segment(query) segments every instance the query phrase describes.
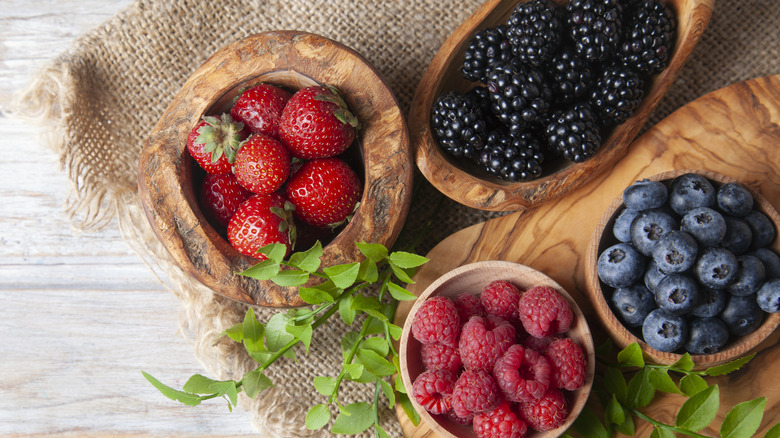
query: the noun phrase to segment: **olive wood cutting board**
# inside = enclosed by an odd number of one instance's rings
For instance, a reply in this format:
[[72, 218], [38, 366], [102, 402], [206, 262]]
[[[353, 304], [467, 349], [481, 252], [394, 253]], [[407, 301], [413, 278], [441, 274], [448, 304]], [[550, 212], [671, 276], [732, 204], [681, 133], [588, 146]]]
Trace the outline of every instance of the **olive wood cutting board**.
[[[481, 260], [503, 260], [521, 263], [541, 271], [559, 283], [576, 299], [586, 316], [598, 345], [606, 334], [587, 296], [585, 274], [585, 254], [591, 235], [607, 207], [633, 181], [672, 169], [704, 169], [732, 177], [763, 194], [775, 208], [780, 207], [780, 75], [746, 81], [715, 91], [684, 106], [650, 129], [630, 146], [629, 152], [615, 167], [557, 201], [474, 225], [453, 234], [442, 241], [427, 255], [431, 261], [420, 269], [409, 289], [418, 295], [439, 276], [460, 265]], [[761, 396], [767, 397], [764, 420], [756, 436], [762, 436], [780, 417], [780, 384], [774, 371], [780, 361], [780, 332], [776, 332], [756, 348], [757, 356], [742, 369], [726, 376], [709, 379], [720, 386], [721, 409], [711, 427], [700, 432], [705, 435], [717, 436], [720, 423], [728, 410], [737, 403]], [[658, 393], [653, 403], [643, 411], [657, 419], [673, 425], [677, 409], [684, 400], [681, 396]], [[399, 407], [397, 413], [406, 437], [435, 436], [424, 424], [414, 427]], [[637, 419], [636, 436], [649, 436], [652, 428], [648, 423]], [[404, 301], [398, 308], [396, 322], [402, 324], [412, 304]]]

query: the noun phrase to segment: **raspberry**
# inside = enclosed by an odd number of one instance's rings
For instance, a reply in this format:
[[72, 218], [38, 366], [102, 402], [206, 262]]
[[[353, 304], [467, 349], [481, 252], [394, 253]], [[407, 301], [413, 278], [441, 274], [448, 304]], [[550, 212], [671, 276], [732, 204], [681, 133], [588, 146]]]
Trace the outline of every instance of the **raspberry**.
[[519, 306], [519, 316], [525, 330], [534, 337], [543, 337], [566, 332], [569, 328], [573, 318], [571, 307], [566, 299], [553, 288], [545, 286], [537, 286], [522, 294]]
[[488, 412], [477, 414], [473, 420], [473, 430], [478, 438], [521, 438], [525, 436], [527, 432], [527, 426], [512, 410], [509, 403], [503, 402], [495, 409]]
[[532, 349], [537, 352], [541, 354], [545, 354], [545, 352], [551, 343], [555, 341], [560, 338], [554, 336], [544, 337], [541, 338], [532, 336], [529, 336], [523, 339], [521, 343], [524, 347]]
[[460, 417], [453, 411], [455, 410], [452, 410], [447, 413], [447, 417], [452, 421], [463, 426], [472, 424], [473, 418], [474, 418], [474, 414], [472, 414], [466, 417]]
[[548, 431], [561, 426], [568, 416], [568, 410], [566, 401], [561, 391], [554, 388], [548, 391], [542, 398], [529, 402], [519, 404], [519, 413], [521, 418], [533, 429], [539, 431]]
[[471, 316], [480, 316], [484, 317], [486, 314], [480, 302], [480, 297], [469, 293], [462, 293], [456, 297], [453, 301], [459, 316], [461, 324], [465, 324], [469, 320]]
[[426, 370], [438, 370], [456, 373], [460, 370], [462, 363], [458, 350], [450, 346], [442, 344], [423, 344], [421, 350], [422, 362]]
[[584, 384], [587, 370], [587, 366], [584, 354], [581, 348], [572, 340], [567, 338], [557, 340], [550, 344], [546, 351], [545, 355], [552, 365], [552, 378], [551, 382], [554, 387], [566, 389], [572, 391], [580, 387]]
[[462, 361], [466, 369], [492, 371], [494, 364], [514, 342], [516, 333], [514, 327], [508, 322], [496, 316], [489, 316], [485, 318], [474, 316], [462, 328], [459, 344], [459, 348]]
[[452, 395], [455, 385], [455, 376], [449, 372], [439, 371], [426, 371], [419, 375], [414, 381], [412, 390], [416, 401], [425, 409], [429, 412], [435, 414], [443, 414], [449, 412], [452, 408]]
[[499, 387], [507, 399], [517, 402], [528, 402], [541, 398], [547, 391], [550, 386], [552, 370], [550, 362], [543, 356], [531, 349], [524, 348], [518, 343], [509, 348], [505, 354], [496, 362], [493, 373]]
[[416, 313], [412, 322], [412, 333], [415, 338], [423, 344], [441, 343], [447, 345], [456, 346], [460, 327], [458, 315], [454, 305], [448, 298], [438, 296], [427, 299], [420, 307]]
[[494, 378], [489, 373], [479, 370], [465, 370], [457, 380], [453, 389], [451, 399], [452, 408], [457, 416], [464, 418], [468, 418], [469, 416], [494, 409], [501, 400], [500, 391]]
[[511, 321], [518, 318], [518, 306], [521, 294], [517, 287], [508, 281], [502, 280], [495, 280], [486, 286], [481, 293], [480, 300], [482, 306], [488, 314], [492, 314]]

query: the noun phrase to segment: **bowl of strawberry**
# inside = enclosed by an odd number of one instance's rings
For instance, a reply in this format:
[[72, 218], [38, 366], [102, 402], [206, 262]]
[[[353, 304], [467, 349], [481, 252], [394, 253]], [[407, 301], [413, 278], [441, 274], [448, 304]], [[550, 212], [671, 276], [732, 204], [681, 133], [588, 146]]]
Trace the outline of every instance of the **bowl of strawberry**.
[[235, 275], [265, 259], [260, 249], [276, 242], [284, 245], [288, 254], [307, 249], [318, 240], [323, 246], [323, 266], [357, 261], [362, 257], [353, 243], [363, 241], [391, 246], [401, 229], [410, 205], [412, 169], [407, 129], [397, 101], [375, 69], [357, 52], [332, 40], [304, 32], [278, 31], [255, 34], [222, 48], [202, 64], [185, 83], [152, 130], [139, 159], [139, 190], [145, 211], [155, 233], [182, 270], [223, 296], [254, 305], [285, 307], [304, 305], [295, 288]]
[[400, 343], [401, 375], [413, 404], [423, 420], [439, 437], [557, 437], [568, 429], [584, 407], [592, 386], [595, 362], [593, 340], [585, 317], [571, 296], [553, 280], [542, 273], [524, 265], [502, 261], [483, 261], [462, 266], [447, 273], [432, 283], [418, 298], [406, 319]]

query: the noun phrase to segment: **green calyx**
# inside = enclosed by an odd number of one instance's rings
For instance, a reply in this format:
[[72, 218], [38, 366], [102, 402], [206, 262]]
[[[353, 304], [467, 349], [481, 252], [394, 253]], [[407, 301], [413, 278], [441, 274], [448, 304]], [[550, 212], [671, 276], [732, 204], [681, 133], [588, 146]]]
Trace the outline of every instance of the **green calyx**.
[[330, 92], [330, 94], [321, 94], [314, 97], [315, 100], [332, 103], [338, 106], [333, 113], [336, 118], [341, 122], [349, 125], [356, 129], [360, 129], [361, 125], [358, 119], [349, 109], [346, 103], [343, 99], [338, 89], [332, 85], [327, 85], [325, 86]]
[[223, 113], [221, 117], [211, 116], [203, 116], [203, 120], [207, 123], [198, 129], [196, 142], [204, 145], [204, 151], [211, 153], [211, 158], [212, 164], [216, 162], [224, 155], [227, 159], [229, 163], [234, 163], [239, 149], [242, 142], [240, 134], [244, 127], [242, 123], [234, 121], [229, 113]]
[[283, 208], [277, 207], [270, 207], [271, 212], [278, 216], [282, 220], [279, 224], [279, 232], [283, 233], [287, 233], [291, 248], [294, 249], [297, 238], [297, 229], [294, 224], [293, 211], [295, 210], [295, 206], [288, 201], [286, 201]]

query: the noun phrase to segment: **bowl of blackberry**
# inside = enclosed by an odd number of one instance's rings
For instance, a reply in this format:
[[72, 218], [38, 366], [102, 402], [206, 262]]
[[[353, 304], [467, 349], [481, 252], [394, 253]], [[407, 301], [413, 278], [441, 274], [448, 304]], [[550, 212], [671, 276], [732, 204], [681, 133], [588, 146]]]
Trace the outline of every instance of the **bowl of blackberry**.
[[776, 237], [780, 216], [771, 204], [755, 190], [725, 175], [699, 170], [676, 170], [644, 178], [629, 185], [605, 212], [591, 239], [587, 252], [586, 273], [589, 294], [604, 325], [620, 346], [638, 342], [646, 355], [657, 363], [672, 364], [683, 354], [689, 352], [698, 370], [724, 363], [750, 352], [772, 333], [780, 322], [780, 245]]
[[547, 0], [511, 1], [489, 0], [448, 37], [427, 69], [415, 93], [409, 117], [410, 133], [419, 170], [436, 188], [449, 197], [472, 208], [496, 211], [518, 211], [559, 197], [603, 171], [626, 153], [628, 147], [679, 73], [707, 25], [712, 12], [713, 0]]

